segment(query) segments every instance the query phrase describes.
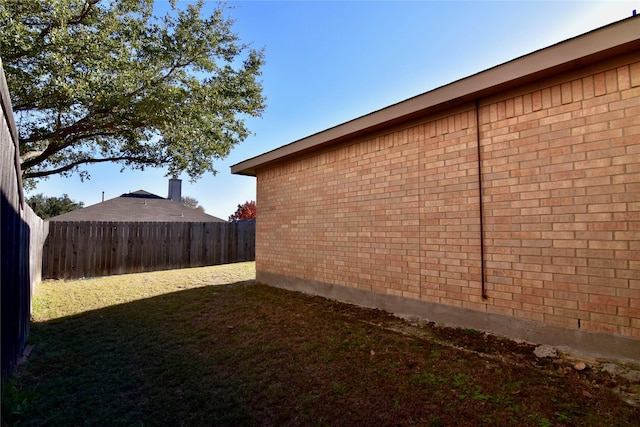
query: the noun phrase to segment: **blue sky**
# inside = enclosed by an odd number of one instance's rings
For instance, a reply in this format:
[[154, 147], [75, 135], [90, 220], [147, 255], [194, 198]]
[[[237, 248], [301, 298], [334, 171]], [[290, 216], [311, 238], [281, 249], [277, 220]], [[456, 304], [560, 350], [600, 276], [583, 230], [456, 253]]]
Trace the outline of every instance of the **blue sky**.
[[[537, 50], [630, 16], [635, 8], [640, 14], [640, 0], [575, 1], [228, 1], [228, 15], [235, 19], [234, 29], [242, 41], [265, 50], [266, 62], [262, 77], [267, 106], [262, 118], [249, 118], [246, 122], [254, 134], [234, 149], [229, 157], [216, 163], [217, 175], [206, 175], [193, 184], [183, 175], [182, 194], [196, 198], [209, 214], [225, 219], [235, 211], [237, 205], [256, 198], [256, 178], [231, 175], [230, 166], [273, 149]], [[53, 177], [40, 183], [28, 196], [39, 193], [58, 197], [64, 193], [88, 206], [100, 202], [104, 190], [105, 200], [140, 189], [166, 197], [168, 188], [166, 170], [125, 171], [121, 174], [119, 165], [95, 165], [89, 167], [91, 179], [82, 183], [77, 175], [69, 178]], [[158, 9], [168, 8], [166, 0], [156, 0]], [[204, 10], [214, 9], [216, 2], [207, 2]], [[179, 8], [189, 3], [178, 0]]]

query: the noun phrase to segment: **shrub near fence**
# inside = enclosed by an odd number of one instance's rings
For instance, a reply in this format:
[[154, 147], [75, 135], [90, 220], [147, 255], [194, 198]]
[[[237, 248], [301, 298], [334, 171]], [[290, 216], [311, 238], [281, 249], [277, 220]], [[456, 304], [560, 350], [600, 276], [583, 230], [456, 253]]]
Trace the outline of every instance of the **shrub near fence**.
[[216, 222], [205, 223], [177, 222], [49, 222], [49, 235], [44, 245], [42, 277], [46, 279], [79, 278], [214, 265], [255, 260], [255, 221], [239, 221], [230, 223]]

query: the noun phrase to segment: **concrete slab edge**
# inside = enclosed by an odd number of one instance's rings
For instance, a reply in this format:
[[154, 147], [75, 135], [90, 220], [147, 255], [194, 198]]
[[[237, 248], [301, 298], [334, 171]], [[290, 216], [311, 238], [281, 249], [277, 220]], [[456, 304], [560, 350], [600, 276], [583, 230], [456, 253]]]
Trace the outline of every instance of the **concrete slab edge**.
[[569, 328], [501, 315], [482, 312], [380, 293], [322, 282], [297, 278], [257, 270], [256, 281], [275, 287], [323, 297], [364, 307], [384, 310], [399, 317], [435, 323], [446, 326], [468, 328], [487, 332], [510, 339], [519, 340], [535, 344], [547, 344], [566, 352], [585, 354], [596, 357], [630, 360], [636, 362], [640, 361], [640, 340], [621, 336]]

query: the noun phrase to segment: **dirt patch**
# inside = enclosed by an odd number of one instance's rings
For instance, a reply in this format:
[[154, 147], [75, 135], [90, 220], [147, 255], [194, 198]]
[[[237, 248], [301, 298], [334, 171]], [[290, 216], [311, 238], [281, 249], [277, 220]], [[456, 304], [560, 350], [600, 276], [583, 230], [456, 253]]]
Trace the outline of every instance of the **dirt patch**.
[[548, 369], [555, 373], [577, 371], [584, 380], [606, 387], [621, 397], [624, 401], [633, 406], [640, 407], [640, 362], [625, 360], [620, 360], [601, 358], [575, 352], [566, 352], [550, 347], [552, 355], [546, 356], [538, 355], [536, 351], [544, 346], [521, 342], [500, 337], [474, 330], [439, 326], [432, 323], [426, 324], [403, 322], [395, 328], [400, 332], [435, 341], [444, 346], [450, 346], [459, 350], [473, 353], [488, 360], [496, 360], [518, 366], [532, 366], [538, 369]]

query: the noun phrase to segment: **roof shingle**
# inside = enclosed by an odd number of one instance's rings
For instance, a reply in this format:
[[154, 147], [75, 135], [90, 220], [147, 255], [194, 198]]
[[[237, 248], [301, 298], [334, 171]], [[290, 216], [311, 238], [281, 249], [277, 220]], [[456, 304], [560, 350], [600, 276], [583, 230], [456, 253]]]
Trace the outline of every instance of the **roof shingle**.
[[142, 190], [125, 194], [118, 197], [80, 209], [50, 218], [49, 221], [93, 221], [138, 222], [227, 222], [219, 218], [201, 212], [170, 200]]

